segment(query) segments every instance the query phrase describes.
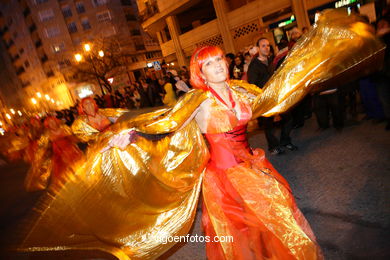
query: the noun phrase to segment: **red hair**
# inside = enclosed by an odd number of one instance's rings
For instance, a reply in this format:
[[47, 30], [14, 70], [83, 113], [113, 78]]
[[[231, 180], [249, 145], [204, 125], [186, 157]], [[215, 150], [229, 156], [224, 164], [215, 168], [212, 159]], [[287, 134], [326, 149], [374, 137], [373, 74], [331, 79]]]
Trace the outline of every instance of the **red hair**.
[[[194, 52], [191, 58], [190, 65], [190, 81], [193, 88], [199, 89], [208, 90], [209, 87], [205, 84], [205, 80], [202, 77], [202, 67], [206, 59], [210, 58], [211, 57], [219, 56], [223, 58], [227, 65], [223, 51], [218, 47], [216, 46], [205, 46], [203, 47], [197, 48]], [[229, 79], [229, 75], [227, 75], [227, 79]]]
[[88, 100], [94, 104], [95, 113], [97, 112], [99, 108], [98, 105], [97, 105], [95, 100], [91, 97], [87, 97], [83, 98], [79, 104], [78, 109], [79, 116], [80, 115], [85, 115], [84, 108], [83, 110], [83, 105], [84, 105], [87, 100], [88, 102]]

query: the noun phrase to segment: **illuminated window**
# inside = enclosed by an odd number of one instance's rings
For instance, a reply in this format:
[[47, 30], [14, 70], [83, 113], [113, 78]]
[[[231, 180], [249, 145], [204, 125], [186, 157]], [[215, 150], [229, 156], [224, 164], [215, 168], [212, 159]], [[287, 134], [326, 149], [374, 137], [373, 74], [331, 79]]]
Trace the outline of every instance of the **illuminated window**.
[[107, 11], [96, 14], [96, 15], [98, 22], [106, 22], [111, 20], [110, 12], [107, 9]]
[[52, 9], [45, 9], [47, 10], [43, 10], [39, 12], [39, 17], [41, 22], [47, 21], [52, 19], [53, 17], [54, 19], [54, 13]]

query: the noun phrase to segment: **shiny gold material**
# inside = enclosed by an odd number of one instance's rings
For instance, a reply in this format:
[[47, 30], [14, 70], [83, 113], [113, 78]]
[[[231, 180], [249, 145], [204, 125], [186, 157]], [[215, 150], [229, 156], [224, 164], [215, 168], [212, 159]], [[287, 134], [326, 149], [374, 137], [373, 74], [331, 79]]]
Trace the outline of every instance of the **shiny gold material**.
[[[254, 101], [253, 112], [254, 117], [263, 116], [271, 116], [285, 111], [295, 104], [310, 92], [321, 90], [323, 86], [334, 87], [341, 87], [343, 83], [378, 69], [383, 61], [382, 56], [384, 53], [385, 45], [376, 38], [370, 25], [364, 23], [361, 18], [353, 15], [347, 16], [344, 10], [326, 10], [320, 16], [318, 21], [311, 30], [298, 41], [288, 55], [285, 61], [278, 70], [263, 88], [264, 94], [257, 97], [257, 101]], [[337, 81], [326, 82], [337, 77]]]
[[[193, 116], [194, 111], [211, 95], [201, 90], [193, 90], [188, 93], [171, 109], [163, 109], [114, 124], [105, 134], [99, 137], [87, 162], [61, 187], [52, 191], [37, 209], [37, 216], [28, 228], [24, 242], [18, 249], [25, 251], [49, 251], [73, 249], [96, 249], [106, 251], [121, 259], [155, 259], [172, 247], [173, 243], [164, 244], [158, 239], [169, 236], [186, 235], [192, 224], [201, 187], [202, 175], [209, 158], [208, 149]], [[298, 43], [287, 60], [266, 86], [263, 93], [254, 86], [241, 81], [232, 80], [230, 84], [235, 94], [243, 101], [251, 103], [254, 110], [254, 117], [261, 115], [269, 116], [286, 110], [297, 102], [310, 91], [314, 83], [321, 83], [336, 75], [353, 67], [382, 50], [384, 46], [375, 39], [368, 27], [353, 17], [347, 17], [336, 12], [326, 12], [309, 35]], [[133, 130], [152, 135], [164, 134], [157, 140], [152, 141], [140, 136], [124, 150], [113, 148], [101, 153], [102, 148], [106, 147], [109, 140], [118, 133], [126, 133]], [[261, 201], [251, 202], [251, 193], [242, 189], [243, 199], [261, 214]], [[288, 246], [292, 252], [305, 240], [297, 239], [296, 243]], [[250, 176], [255, 180], [268, 189], [267, 179], [260, 179]], [[269, 229], [276, 228], [279, 236], [284, 235], [279, 231], [280, 226], [273, 227], [274, 222], [270, 218]], [[245, 180], [245, 177], [237, 179], [230, 173], [233, 185]], [[285, 214], [286, 219], [291, 218], [291, 213], [275, 212], [273, 214]], [[283, 196], [289, 196], [287, 190], [282, 190]], [[272, 197], [266, 197], [267, 201], [272, 201]], [[251, 185], [247, 186], [252, 189], [257, 189]], [[225, 223], [220, 223], [223, 230]], [[218, 129], [222, 132], [227, 129]]]
[[[96, 129], [89, 124], [88, 123], [87, 116], [83, 115], [81, 115], [74, 121], [71, 127], [73, 134], [79, 139], [83, 142], [88, 142], [96, 140], [100, 131]], [[107, 117], [118, 118], [123, 115], [123, 114], [128, 112], [128, 110], [122, 109], [115, 109], [107, 108], [105, 109], [100, 109], [99, 108], [98, 113]]]
[[52, 159], [51, 161], [52, 152], [50, 146], [49, 134], [47, 132], [42, 135], [38, 141], [38, 147], [35, 153], [34, 157], [31, 162], [31, 166], [27, 173], [25, 178], [24, 185], [26, 191], [32, 191], [43, 190], [47, 188], [49, 180], [52, 170]]
[[97, 249], [106, 251], [123, 259], [154, 259], [172, 247], [172, 243], [163, 244], [159, 239], [168, 236], [187, 234], [192, 224], [200, 191], [201, 175], [208, 160], [208, 152], [202, 136], [195, 122], [191, 123], [159, 141], [151, 141], [138, 136], [136, 142], [128, 146], [124, 151], [114, 148], [103, 153], [99, 152], [102, 147], [97, 147], [93, 157], [60, 189], [54, 191], [55, 197], [48, 196], [38, 208], [44, 209], [32, 226], [28, 228], [28, 233], [21, 249], [27, 251], [37, 251], [79, 249]]

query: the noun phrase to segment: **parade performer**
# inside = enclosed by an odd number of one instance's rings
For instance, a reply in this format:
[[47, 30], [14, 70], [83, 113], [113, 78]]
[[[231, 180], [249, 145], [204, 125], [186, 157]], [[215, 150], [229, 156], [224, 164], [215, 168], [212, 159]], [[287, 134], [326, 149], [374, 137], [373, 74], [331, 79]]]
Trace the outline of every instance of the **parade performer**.
[[97, 138], [101, 132], [103, 132], [109, 128], [116, 120], [128, 110], [122, 109], [115, 109], [109, 108], [103, 109], [99, 109], [94, 99], [90, 97], [87, 97], [82, 99], [79, 105], [78, 111], [79, 115], [72, 125], [71, 128], [74, 135], [81, 141], [86, 143], [90, 143], [97, 140]]
[[36, 153], [38, 149], [38, 141], [43, 133], [42, 124], [40, 120], [34, 117], [31, 117], [29, 123], [30, 127], [29, 128], [27, 132], [26, 130], [28, 141], [28, 145], [25, 150], [24, 157], [25, 157], [25, 161], [31, 164], [33, 161]]
[[304, 217], [297, 208], [289, 186], [266, 159], [262, 150], [249, 148], [245, 132], [246, 124], [251, 117], [268, 116], [284, 112], [315, 88], [325, 86], [329, 79], [345, 75], [363, 74], [363, 68], [374, 69], [379, 63], [377, 57], [384, 52], [384, 45], [373, 36], [368, 25], [355, 16], [347, 16], [339, 12], [326, 12], [320, 17], [317, 26], [297, 43], [282, 66], [262, 90], [241, 81], [228, 80], [226, 63], [220, 49], [216, 47], [203, 47], [195, 51], [191, 59], [191, 84], [196, 88], [182, 97], [174, 107], [157, 111], [115, 124], [111, 128], [111, 136], [105, 139], [83, 166], [77, 172], [74, 178], [57, 190], [38, 207], [37, 215], [19, 248], [26, 251], [66, 250], [71, 249], [102, 250], [110, 253], [121, 259], [156, 259], [176, 243], [166, 237], [186, 235], [192, 225], [201, 188], [203, 186], [203, 225], [207, 235], [233, 236], [233, 241], [207, 243], [207, 254], [209, 259], [320, 259], [322, 255], [311, 230]]
[[49, 116], [44, 120], [45, 132], [38, 141], [38, 147], [33, 158], [32, 157], [31, 167], [28, 172], [25, 181], [25, 189], [28, 191], [33, 191], [46, 189], [49, 184], [59, 184], [66, 181], [69, 174], [73, 174], [78, 165], [84, 159], [83, 154], [76, 144], [76, 139], [72, 134], [69, 128], [59, 120], [53, 116]]

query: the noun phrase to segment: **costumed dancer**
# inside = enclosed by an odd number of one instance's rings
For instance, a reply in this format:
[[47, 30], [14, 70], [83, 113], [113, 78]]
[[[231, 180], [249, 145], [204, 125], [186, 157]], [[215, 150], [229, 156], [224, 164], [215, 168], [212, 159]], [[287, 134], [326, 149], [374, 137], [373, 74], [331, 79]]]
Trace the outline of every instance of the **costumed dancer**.
[[59, 120], [53, 116], [49, 116], [45, 119], [44, 124], [46, 131], [41, 137], [38, 142], [38, 147], [35, 155], [32, 160], [32, 165], [27, 174], [25, 181], [25, 189], [28, 191], [33, 191], [46, 189], [49, 184], [59, 184], [66, 181], [67, 177], [74, 173], [78, 166], [84, 159], [83, 154], [76, 144], [76, 140], [69, 128]]
[[71, 128], [73, 133], [81, 142], [90, 143], [96, 141], [99, 134], [109, 129], [110, 126], [122, 115], [129, 110], [121, 109], [112, 109], [114, 108], [99, 109], [94, 99], [90, 97], [82, 98], [78, 108], [79, 115], [72, 125]]
[[[370, 33], [369, 26], [354, 16], [347, 16], [337, 11], [324, 13], [312, 31], [298, 41], [281, 68], [270, 80], [262, 91], [255, 86], [241, 81], [228, 80], [226, 63], [221, 50], [216, 47], [203, 47], [195, 51], [191, 59], [191, 77], [193, 86], [198, 88], [189, 92], [171, 108], [160, 110], [115, 124], [108, 139], [100, 143], [100, 147], [77, 172], [74, 179], [70, 180], [54, 194], [45, 200], [19, 248], [25, 251], [65, 250], [69, 249], [102, 250], [114, 255], [120, 259], [156, 259], [174, 245], [167, 237], [186, 235], [192, 225], [201, 188], [203, 185], [203, 225], [207, 235], [233, 236], [233, 241], [207, 243], [207, 256], [211, 259], [321, 259], [322, 255], [308, 223], [297, 208], [289, 186], [266, 159], [262, 150], [249, 148], [246, 136], [246, 124], [251, 117], [270, 116], [284, 112], [315, 88], [321, 89], [330, 78], [346, 75], [350, 78], [366, 69], [375, 69], [380, 63], [377, 58], [386, 48]], [[210, 142], [208, 149], [203, 136]]]
[[34, 117], [31, 117], [29, 123], [30, 127], [28, 131], [27, 136], [29, 141], [24, 153], [25, 161], [31, 164], [33, 161], [36, 153], [38, 149], [38, 141], [43, 133], [43, 129], [42, 124], [40, 120]]

